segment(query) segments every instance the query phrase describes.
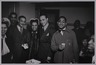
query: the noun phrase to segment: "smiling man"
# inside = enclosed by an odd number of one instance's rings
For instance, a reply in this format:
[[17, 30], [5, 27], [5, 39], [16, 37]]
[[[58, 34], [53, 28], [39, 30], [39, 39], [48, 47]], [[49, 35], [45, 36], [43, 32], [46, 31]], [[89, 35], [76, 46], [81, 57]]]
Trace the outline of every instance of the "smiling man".
[[51, 44], [51, 38], [52, 36], [55, 31], [51, 24], [49, 24], [48, 18], [46, 14], [42, 14], [40, 17], [40, 22], [41, 26], [39, 27], [40, 29], [39, 28], [40, 32], [40, 43], [38, 53], [38, 60], [42, 61], [40, 62], [43, 63], [47, 63], [51, 61], [52, 57]]
[[76, 62], [74, 63], [78, 62], [78, 47], [76, 38], [75, 33], [71, 30], [67, 28], [67, 21], [65, 17], [63, 16], [59, 17], [59, 20], [57, 22], [59, 29], [59, 30], [54, 33], [52, 38], [51, 45], [52, 50], [55, 52], [54, 57], [54, 62], [57, 63], [71, 63]]

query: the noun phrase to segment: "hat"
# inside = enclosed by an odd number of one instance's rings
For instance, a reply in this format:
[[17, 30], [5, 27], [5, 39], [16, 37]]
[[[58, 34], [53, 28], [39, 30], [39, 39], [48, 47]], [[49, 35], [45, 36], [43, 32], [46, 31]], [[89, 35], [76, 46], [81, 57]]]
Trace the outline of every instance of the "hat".
[[9, 27], [11, 23], [10, 24], [10, 20], [6, 17], [3, 17], [2, 20], [2, 22], [4, 22], [8, 23], [8, 27]]

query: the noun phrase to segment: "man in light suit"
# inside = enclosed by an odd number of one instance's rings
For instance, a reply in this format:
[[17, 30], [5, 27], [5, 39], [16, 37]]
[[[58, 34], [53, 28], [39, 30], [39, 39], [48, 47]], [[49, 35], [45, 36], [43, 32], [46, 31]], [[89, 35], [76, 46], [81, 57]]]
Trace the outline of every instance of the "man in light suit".
[[79, 55], [78, 50], [78, 46], [75, 33], [71, 30], [67, 28], [67, 19], [63, 16], [59, 17], [59, 20], [57, 21], [58, 27], [59, 25], [59, 30], [54, 33], [52, 38], [51, 45], [52, 50], [55, 52], [54, 57], [54, 62], [57, 63], [77, 63], [78, 61], [78, 53]]

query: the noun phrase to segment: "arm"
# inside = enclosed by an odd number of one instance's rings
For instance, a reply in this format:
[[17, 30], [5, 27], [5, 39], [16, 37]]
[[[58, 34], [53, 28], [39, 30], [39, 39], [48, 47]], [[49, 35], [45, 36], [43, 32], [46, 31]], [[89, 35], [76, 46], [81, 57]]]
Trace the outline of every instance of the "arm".
[[56, 46], [55, 35], [53, 35], [51, 42], [51, 48], [53, 51], [57, 51], [58, 50], [58, 46]]

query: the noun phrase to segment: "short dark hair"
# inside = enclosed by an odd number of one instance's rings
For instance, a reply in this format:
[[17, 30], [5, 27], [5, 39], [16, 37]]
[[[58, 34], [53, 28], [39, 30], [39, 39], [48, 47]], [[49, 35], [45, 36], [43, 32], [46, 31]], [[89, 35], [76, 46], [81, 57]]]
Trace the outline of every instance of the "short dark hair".
[[23, 16], [19, 16], [18, 19], [19, 21], [21, 18], [25, 18], [26, 20], [26, 17], [22, 15]]
[[59, 20], [61, 18], [65, 19], [65, 22], [67, 22], [67, 20], [65, 16], [61, 16], [57, 19]]
[[48, 18], [47, 14], [42, 14], [39, 16], [46, 16], [44, 17]]
[[38, 25], [38, 20], [36, 19], [32, 20], [30, 22], [31, 26], [33, 22], [36, 22]]
[[10, 19], [12, 16], [12, 15], [16, 15], [15, 19], [16, 17], [17, 19], [17, 14], [15, 12], [11, 12], [9, 16]]
[[75, 23], [77, 23], [77, 21], [80, 25], [80, 20], [75, 20], [74, 24]]

